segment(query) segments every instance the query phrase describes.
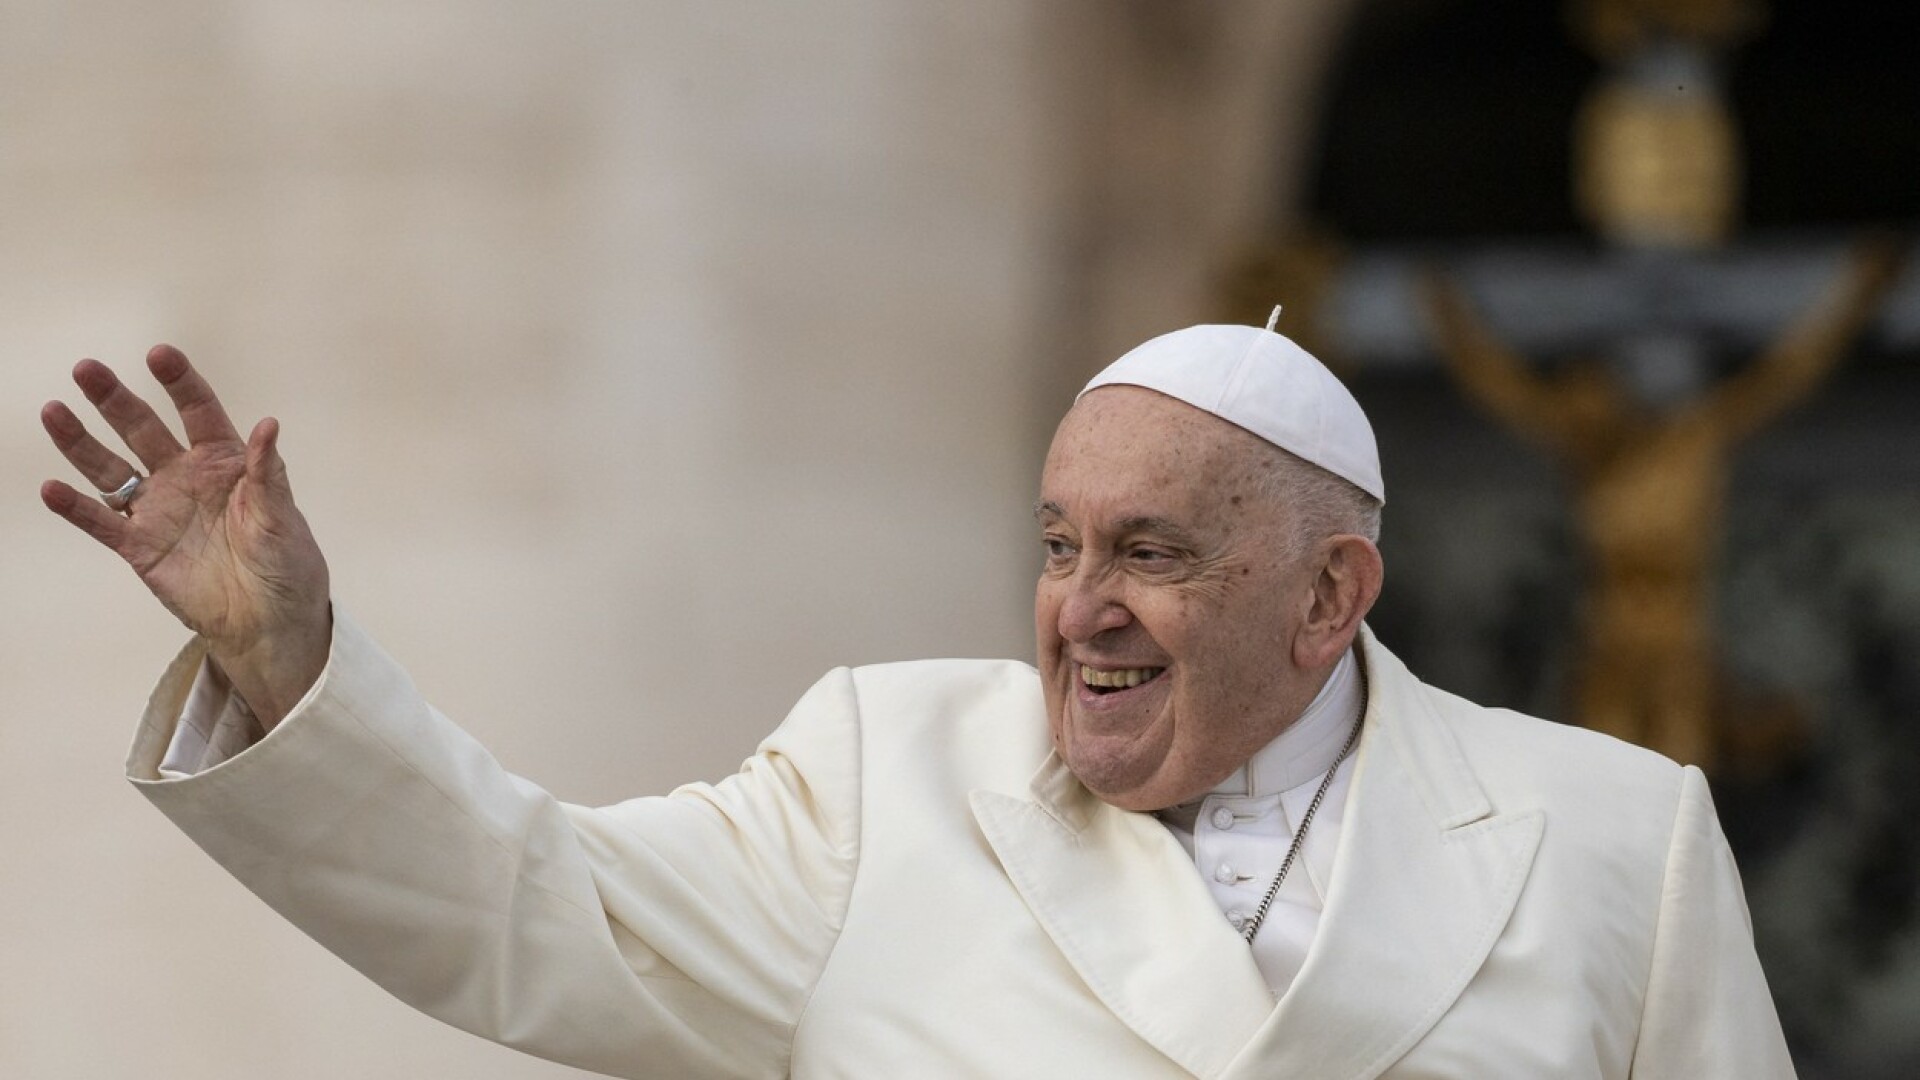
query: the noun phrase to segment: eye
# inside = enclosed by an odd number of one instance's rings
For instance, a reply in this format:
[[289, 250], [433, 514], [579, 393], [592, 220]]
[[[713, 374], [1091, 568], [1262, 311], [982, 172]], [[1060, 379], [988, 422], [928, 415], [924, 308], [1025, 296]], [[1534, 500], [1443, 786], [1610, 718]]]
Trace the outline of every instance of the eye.
[[1074, 547], [1069, 541], [1062, 537], [1050, 534], [1042, 537], [1042, 541], [1047, 557], [1051, 561], [1057, 561], [1071, 557], [1074, 552]]

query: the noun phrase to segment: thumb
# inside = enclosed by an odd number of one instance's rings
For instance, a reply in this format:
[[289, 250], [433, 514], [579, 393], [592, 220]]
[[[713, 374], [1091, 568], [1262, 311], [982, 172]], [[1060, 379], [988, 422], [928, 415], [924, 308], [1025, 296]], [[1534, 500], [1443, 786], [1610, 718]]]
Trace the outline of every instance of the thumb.
[[280, 429], [277, 419], [268, 416], [257, 423], [248, 437], [245, 470], [245, 479], [256, 495], [266, 496], [270, 505], [284, 506], [291, 503], [292, 496], [284, 461], [276, 448]]

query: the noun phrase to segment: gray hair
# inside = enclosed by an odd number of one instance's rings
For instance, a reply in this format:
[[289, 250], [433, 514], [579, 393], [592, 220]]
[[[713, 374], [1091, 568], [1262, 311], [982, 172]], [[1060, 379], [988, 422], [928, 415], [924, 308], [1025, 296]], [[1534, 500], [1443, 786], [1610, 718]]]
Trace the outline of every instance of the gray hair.
[[1261, 492], [1287, 509], [1291, 522], [1287, 546], [1290, 557], [1301, 558], [1314, 546], [1331, 536], [1353, 534], [1378, 543], [1383, 504], [1354, 484], [1281, 448], [1269, 446], [1270, 458], [1259, 470]]

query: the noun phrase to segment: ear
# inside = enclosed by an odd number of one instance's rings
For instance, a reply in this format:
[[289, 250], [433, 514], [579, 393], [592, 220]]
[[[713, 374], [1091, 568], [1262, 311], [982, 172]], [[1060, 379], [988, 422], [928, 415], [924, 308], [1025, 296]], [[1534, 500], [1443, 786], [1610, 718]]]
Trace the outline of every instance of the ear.
[[1312, 586], [1312, 603], [1294, 641], [1294, 663], [1310, 671], [1329, 665], [1350, 647], [1363, 621], [1380, 594], [1384, 577], [1383, 562], [1375, 544], [1361, 535], [1338, 535], [1326, 541], [1320, 567]]

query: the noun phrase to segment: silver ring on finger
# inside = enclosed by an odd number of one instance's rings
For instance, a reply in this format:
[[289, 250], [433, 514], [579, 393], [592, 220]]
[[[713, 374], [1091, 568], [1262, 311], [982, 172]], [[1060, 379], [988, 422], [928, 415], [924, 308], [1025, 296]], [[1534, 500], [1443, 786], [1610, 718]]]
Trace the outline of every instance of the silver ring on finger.
[[101, 492], [100, 498], [110, 509], [124, 514], [130, 512], [130, 507], [144, 479], [140, 474], [137, 472], [117, 488], [111, 491]]

